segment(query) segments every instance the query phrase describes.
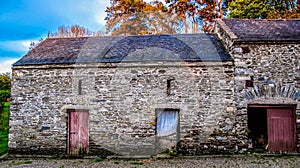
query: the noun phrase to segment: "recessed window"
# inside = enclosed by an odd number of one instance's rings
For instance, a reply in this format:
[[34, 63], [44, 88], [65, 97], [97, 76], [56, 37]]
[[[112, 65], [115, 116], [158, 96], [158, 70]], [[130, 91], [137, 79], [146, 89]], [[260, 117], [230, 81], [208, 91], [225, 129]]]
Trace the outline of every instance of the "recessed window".
[[168, 96], [171, 95], [172, 88], [172, 84], [174, 80], [174, 78], [169, 78], [171, 79], [167, 79], [167, 94]]
[[79, 80], [78, 83], [78, 95], [82, 95], [82, 80]]
[[242, 49], [243, 54], [250, 53], [250, 48], [247, 46], [243, 46], [245, 47], [241, 47]]
[[253, 81], [253, 77], [251, 77], [251, 80], [246, 80], [246, 87], [254, 87]]

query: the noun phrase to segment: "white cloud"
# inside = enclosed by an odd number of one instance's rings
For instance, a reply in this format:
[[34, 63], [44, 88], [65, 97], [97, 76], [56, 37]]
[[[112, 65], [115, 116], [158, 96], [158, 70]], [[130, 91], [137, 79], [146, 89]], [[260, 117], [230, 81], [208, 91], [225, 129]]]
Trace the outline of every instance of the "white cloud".
[[105, 13], [106, 7], [109, 7], [110, 5], [110, 1], [106, 0], [102, 1], [104, 0], [98, 0], [97, 3], [96, 3], [99, 8], [100, 9], [96, 10], [95, 15], [96, 22], [102, 25], [105, 25], [106, 21], [104, 20], [106, 16], [106, 11]]
[[32, 41], [36, 43], [37, 42], [39, 41], [36, 40], [19, 40], [15, 41], [1, 41], [0, 44], [0, 48], [5, 50], [14, 51], [20, 53], [25, 53], [29, 51], [29, 48], [30, 44]]
[[[16, 41], [1, 41], [0, 43], [0, 47], [2, 50], [11, 51], [15, 53], [16, 54], [12, 55], [6, 57], [5, 55], [1, 55], [0, 64], [0, 73], [12, 72], [11, 71], [11, 65], [16, 62], [19, 58], [16, 58], [26, 54], [29, 50], [29, 47], [32, 41], [36, 43], [39, 41], [33, 40], [18, 40]], [[15, 58], [11, 58], [12, 57], [13, 57]]]
[[10, 59], [3, 62], [0, 62], [0, 73], [2, 73], [11, 72], [11, 68], [13, 63], [14, 63], [19, 59]]

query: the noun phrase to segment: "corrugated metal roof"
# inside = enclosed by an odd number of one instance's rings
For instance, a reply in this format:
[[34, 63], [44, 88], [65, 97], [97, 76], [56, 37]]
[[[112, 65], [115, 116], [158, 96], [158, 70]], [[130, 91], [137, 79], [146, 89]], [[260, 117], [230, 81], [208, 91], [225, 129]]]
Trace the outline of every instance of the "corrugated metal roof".
[[205, 61], [231, 61], [232, 59], [226, 51], [215, 35], [205, 34], [187, 34], [183, 35], [157, 35], [135, 36], [111, 36], [91, 37], [69, 38], [48, 38], [35, 48], [29, 52], [21, 59], [14, 64], [14, 66], [27, 65], [56, 64], [94, 63], [101, 62], [105, 63], [110, 62], [118, 63], [119, 62], [136, 62], [159, 61], [186, 61], [190, 62]]
[[292, 42], [290, 41], [296, 42], [300, 42], [300, 20], [298, 19], [286, 20], [278, 20], [256, 19], [223, 19], [224, 22], [229, 28], [238, 38], [236, 41], [240, 41], [269, 42]]

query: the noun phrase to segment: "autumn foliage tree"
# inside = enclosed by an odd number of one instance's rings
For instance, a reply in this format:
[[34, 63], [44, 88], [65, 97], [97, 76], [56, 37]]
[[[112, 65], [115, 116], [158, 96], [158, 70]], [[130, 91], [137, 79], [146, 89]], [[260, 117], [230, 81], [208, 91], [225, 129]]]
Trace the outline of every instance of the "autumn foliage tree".
[[145, 10], [147, 21], [148, 19], [148, 24], [147, 24], [151, 34], [174, 34], [182, 31], [182, 29], [183, 25], [179, 23], [181, 18], [177, 15], [172, 15], [172, 14], [168, 12], [168, 8], [161, 2], [157, 1], [153, 1], [148, 4]]
[[222, 5], [222, 0], [216, 1], [218, 0], [196, 0], [196, 3], [198, 7], [198, 11], [197, 13], [199, 17], [200, 23], [202, 23], [202, 31], [205, 32], [212, 32], [214, 29], [215, 20], [218, 18], [222, 18], [224, 14], [223, 12]]
[[184, 27], [184, 33], [197, 33], [200, 27], [203, 32], [212, 32], [215, 19], [224, 16], [223, 10], [224, 6], [222, 0], [165, 0], [165, 4], [157, 0], [150, 3], [147, 3], [142, 0], [111, 0], [111, 6], [107, 8], [106, 12], [107, 14], [106, 21], [107, 19], [107, 31], [112, 33], [113, 35], [140, 34], [176, 33], [182, 33], [182, 27]]
[[135, 13], [143, 12], [141, 11], [146, 7], [146, 3], [141, 0], [110, 0], [111, 6], [106, 9], [107, 16], [106, 16], [105, 20], [107, 20], [106, 27], [107, 31], [109, 32], [113, 32], [114, 35], [123, 34], [121, 33], [122, 31], [125, 36], [127, 33], [131, 34], [131, 33], [127, 31], [132, 31], [130, 26], [135, 26], [137, 30], [138, 29], [144, 29], [144, 25], [140, 22], [141, 23], [132, 23], [135, 21], [130, 20]]
[[104, 34], [105, 33], [100, 31], [96, 32], [93, 32], [86, 28], [82, 26], [77, 25], [73, 25], [71, 26], [59, 26], [57, 32], [51, 33], [49, 31], [48, 37], [54, 38], [61, 37], [59, 38], [70, 37], [85, 37], [96, 36], [100, 36]]
[[184, 25], [185, 33], [188, 33], [188, 14], [192, 15], [194, 17], [195, 12], [196, 10], [196, 6], [192, 3], [190, 3], [190, 0], [166, 0], [166, 4], [167, 3], [169, 8], [169, 12], [182, 18]]
[[142, 0], [111, 0], [111, 6], [107, 7], [106, 11], [107, 15], [105, 19], [107, 21], [106, 26], [107, 32], [113, 35], [133, 35], [154, 34], [158, 34], [165, 33], [172, 34], [176, 33], [176, 30], [179, 24], [176, 20], [178, 18], [167, 13], [168, 9], [162, 2], [158, 1], [154, 1], [150, 3], [147, 3]]

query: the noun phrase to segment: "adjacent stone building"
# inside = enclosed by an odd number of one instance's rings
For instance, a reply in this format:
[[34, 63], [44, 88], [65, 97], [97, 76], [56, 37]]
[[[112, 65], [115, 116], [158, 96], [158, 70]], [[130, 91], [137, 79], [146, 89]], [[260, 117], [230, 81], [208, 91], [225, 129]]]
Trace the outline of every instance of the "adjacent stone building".
[[185, 155], [194, 155], [220, 153], [240, 153], [255, 149], [263, 149], [270, 152], [285, 151], [298, 153], [300, 148], [299, 95], [300, 20], [225, 20], [217, 20], [216, 32], [211, 34], [159, 35], [111, 37], [51, 38], [44, 41], [13, 65], [13, 71], [9, 142], [9, 153], [61, 154], [134, 155], [151, 156], [171, 148]]
[[226, 19], [217, 21], [216, 32], [218, 36], [223, 42], [225, 46], [234, 60], [234, 98], [236, 105], [235, 126], [234, 131], [239, 134], [235, 136], [239, 139], [248, 139], [248, 143], [255, 148], [262, 148], [268, 151], [280, 151], [299, 152], [300, 146], [300, 103], [299, 105], [300, 87], [300, 20], [254, 20]]

